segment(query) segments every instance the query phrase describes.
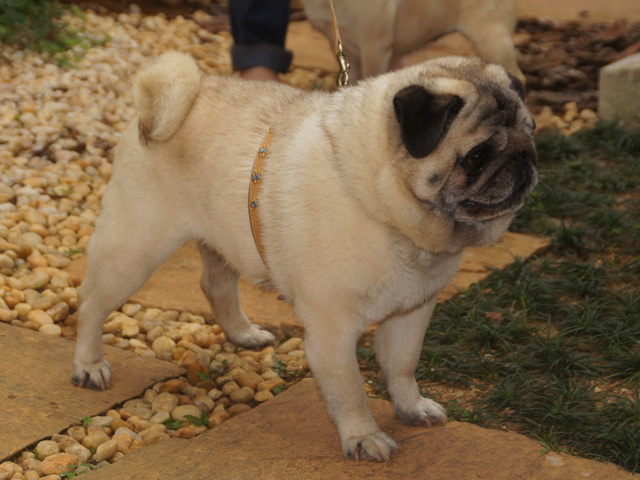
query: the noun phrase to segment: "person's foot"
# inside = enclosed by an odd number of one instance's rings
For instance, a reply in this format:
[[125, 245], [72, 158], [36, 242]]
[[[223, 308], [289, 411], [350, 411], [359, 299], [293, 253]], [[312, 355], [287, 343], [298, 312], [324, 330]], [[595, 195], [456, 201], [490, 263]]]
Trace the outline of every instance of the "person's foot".
[[239, 75], [243, 78], [251, 80], [264, 81], [274, 81], [279, 82], [281, 81], [277, 73], [273, 70], [269, 68], [261, 66], [256, 66], [242, 71]]

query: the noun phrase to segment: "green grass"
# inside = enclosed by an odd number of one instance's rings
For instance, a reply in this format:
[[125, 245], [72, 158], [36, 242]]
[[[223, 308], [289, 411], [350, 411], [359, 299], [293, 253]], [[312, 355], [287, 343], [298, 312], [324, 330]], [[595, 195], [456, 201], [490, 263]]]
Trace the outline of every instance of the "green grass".
[[0, 43], [11, 44], [23, 49], [29, 49], [44, 53], [61, 65], [66, 65], [80, 59], [80, 51], [85, 50], [92, 46], [106, 43], [110, 39], [105, 35], [102, 39], [94, 38], [86, 32], [72, 28], [65, 18], [65, 14], [69, 14], [82, 17], [82, 11], [76, 6], [63, 4], [56, 0], [0, 0]]
[[[493, 273], [486, 279], [438, 306], [426, 337], [417, 374], [418, 382], [440, 383], [461, 388], [476, 386], [475, 400], [456, 399], [445, 403], [451, 418], [490, 427], [512, 429], [539, 441], [546, 448], [613, 462], [629, 470], [640, 472], [640, 290], [640, 135], [606, 123], [568, 138], [557, 134], [537, 139], [540, 182], [512, 225], [514, 231], [552, 237], [553, 249], [544, 255]], [[375, 367], [375, 356], [369, 348], [360, 348], [361, 360]], [[384, 395], [384, 386], [373, 384]]]

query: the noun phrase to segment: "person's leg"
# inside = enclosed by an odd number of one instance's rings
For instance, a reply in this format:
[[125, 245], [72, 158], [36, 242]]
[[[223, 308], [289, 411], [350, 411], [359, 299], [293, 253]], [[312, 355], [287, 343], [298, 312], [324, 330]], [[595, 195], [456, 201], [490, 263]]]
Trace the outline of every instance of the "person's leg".
[[234, 69], [241, 71], [241, 75], [245, 78], [260, 80], [278, 80], [277, 73], [286, 73], [290, 65], [292, 57], [291, 51], [285, 50], [284, 46], [288, 22], [290, 0], [230, 0], [230, 13], [232, 32], [234, 43], [231, 52]]

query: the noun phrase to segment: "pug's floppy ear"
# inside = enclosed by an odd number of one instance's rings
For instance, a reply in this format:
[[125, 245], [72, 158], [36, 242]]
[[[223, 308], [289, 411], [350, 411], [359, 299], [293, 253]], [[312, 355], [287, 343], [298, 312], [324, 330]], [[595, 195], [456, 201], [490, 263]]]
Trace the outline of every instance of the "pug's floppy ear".
[[451, 94], [434, 94], [428, 91], [424, 87], [417, 85], [411, 85], [399, 91], [392, 100], [396, 117], [400, 127], [403, 143], [412, 157], [417, 158], [423, 158], [430, 154], [445, 136], [452, 122], [464, 104], [463, 100], [459, 96]]

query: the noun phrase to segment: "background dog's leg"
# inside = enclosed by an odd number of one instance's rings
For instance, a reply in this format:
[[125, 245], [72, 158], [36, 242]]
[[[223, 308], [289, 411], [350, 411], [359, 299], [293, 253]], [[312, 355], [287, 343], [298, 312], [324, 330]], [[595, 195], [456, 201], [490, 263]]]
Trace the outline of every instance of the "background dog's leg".
[[246, 348], [262, 347], [275, 342], [275, 337], [269, 332], [250, 322], [240, 305], [239, 294], [238, 273], [216, 252], [200, 242], [199, 247], [202, 259], [203, 269], [201, 280], [201, 287], [210, 304], [216, 320], [223, 330], [227, 338], [232, 342]]
[[[360, 50], [360, 58], [358, 63], [354, 58], [353, 74], [354, 80], [358, 80], [379, 75], [386, 72], [390, 69], [392, 54], [393, 33], [386, 19], [382, 23], [377, 16], [376, 19], [365, 25], [360, 26], [362, 29], [367, 31], [367, 35], [363, 35], [359, 40]], [[350, 61], [348, 55], [346, 60]]]
[[485, 21], [477, 19], [461, 25], [460, 30], [474, 45], [480, 57], [489, 62], [500, 64], [510, 73], [514, 75], [524, 83], [526, 82], [526, 78], [517, 65], [517, 56], [513, 41], [513, 28], [490, 18]]
[[358, 68], [354, 68], [354, 81], [382, 74], [389, 70], [393, 52], [394, 32], [397, 10], [395, 2], [377, 2], [376, 8], [362, 8], [356, 21], [358, 46], [360, 50], [360, 62], [355, 62], [356, 58], [347, 56], [347, 60], [360, 64]]
[[[329, 318], [318, 318], [306, 322], [305, 349], [310, 366], [326, 401], [329, 415], [337, 427], [345, 456], [353, 458], [382, 461], [388, 460], [392, 449], [396, 447], [396, 443], [384, 433], [380, 431], [369, 411], [356, 356], [356, 342], [362, 332], [352, 319], [341, 322], [337, 319]], [[302, 319], [309, 319], [313, 313], [307, 314], [297, 306]]]
[[[143, 285], [157, 267], [184, 242], [179, 229], [165, 228], [165, 222], [154, 224], [149, 220], [164, 218], [145, 211], [133, 212], [131, 202], [128, 209], [107, 209], [98, 221], [98, 225], [89, 245], [89, 262], [86, 276], [79, 290], [79, 310], [76, 346], [71, 382], [78, 386], [102, 389], [109, 388], [111, 381], [110, 367], [104, 356], [102, 341], [102, 325], [109, 314], [120, 306]], [[116, 201], [128, 202], [125, 195]]]
[[435, 304], [435, 299], [408, 314], [400, 315], [389, 319], [377, 326], [376, 339], [376, 355], [391, 396], [396, 415], [408, 424], [415, 425], [425, 425], [442, 424], [446, 423], [446, 412], [442, 406], [432, 400], [422, 397], [415, 379], [415, 369], [420, 356], [425, 332], [430, 320]]

